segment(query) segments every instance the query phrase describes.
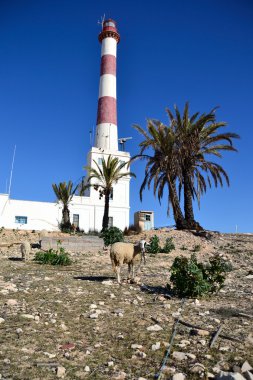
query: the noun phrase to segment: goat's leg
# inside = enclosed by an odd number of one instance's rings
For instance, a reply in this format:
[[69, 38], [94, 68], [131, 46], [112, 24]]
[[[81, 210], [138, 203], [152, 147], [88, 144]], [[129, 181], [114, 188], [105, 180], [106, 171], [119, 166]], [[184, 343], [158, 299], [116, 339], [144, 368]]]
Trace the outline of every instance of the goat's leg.
[[134, 281], [135, 275], [134, 266], [132, 263], [132, 281]]
[[120, 266], [117, 266], [116, 269], [117, 277], [117, 281], [120, 285], [121, 284], [120, 273], [120, 268], [121, 270]]
[[126, 279], [130, 280], [131, 276], [131, 265], [129, 262], [128, 267], [128, 278]]

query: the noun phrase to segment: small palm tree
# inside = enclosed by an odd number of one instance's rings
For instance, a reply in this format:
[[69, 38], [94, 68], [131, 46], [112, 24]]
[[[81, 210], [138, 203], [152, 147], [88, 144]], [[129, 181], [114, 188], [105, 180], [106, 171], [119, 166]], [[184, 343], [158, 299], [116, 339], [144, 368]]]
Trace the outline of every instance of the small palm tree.
[[72, 181], [68, 181], [67, 183], [65, 182], [60, 182], [59, 185], [55, 184], [52, 184], [53, 189], [56, 196], [58, 200], [62, 203], [63, 207], [62, 212], [62, 216], [61, 229], [69, 229], [71, 228], [70, 217], [69, 209], [68, 207], [76, 191], [77, 187], [77, 185], [74, 189]]
[[118, 157], [113, 157], [109, 155], [107, 160], [104, 158], [102, 158], [102, 163], [101, 168], [95, 160], [93, 160], [97, 168], [88, 167], [90, 166], [84, 168], [88, 171], [88, 177], [85, 185], [81, 187], [80, 191], [80, 195], [82, 195], [87, 187], [92, 187], [99, 192], [100, 198], [104, 197], [105, 202], [103, 219], [102, 226], [102, 230], [108, 229], [109, 217], [109, 204], [111, 193], [112, 193], [113, 185], [117, 183], [121, 178], [129, 176], [135, 177], [134, 173], [127, 171], [122, 173], [122, 169], [126, 167], [127, 163], [126, 162], [120, 163]]
[[222, 187], [224, 179], [229, 186], [229, 178], [225, 170], [218, 163], [206, 160], [208, 156], [211, 155], [221, 158], [221, 151], [236, 151], [232, 139], [240, 137], [237, 134], [228, 132], [224, 133], [218, 133], [220, 128], [224, 127], [228, 124], [224, 122], [217, 122], [215, 114], [216, 108], [209, 113], [200, 115], [196, 113], [190, 117], [189, 113], [189, 105], [187, 101], [184, 108], [182, 117], [176, 105], [175, 108], [175, 115], [167, 108], [167, 112], [170, 119], [170, 127], [176, 136], [176, 147], [178, 154], [178, 163], [181, 168], [182, 176], [182, 182], [179, 190], [180, 192], [183, 184], [184, 198], [184, 204], [185, 218], [189, 228], [200, 228], [199, 224], [195, 221], [193, 211], [192, 200], [196, 197], [199, 204], [201, 195], [207, 190], [207, 184], [211, 187], [213, 181], [216, 187], [220, 184]]

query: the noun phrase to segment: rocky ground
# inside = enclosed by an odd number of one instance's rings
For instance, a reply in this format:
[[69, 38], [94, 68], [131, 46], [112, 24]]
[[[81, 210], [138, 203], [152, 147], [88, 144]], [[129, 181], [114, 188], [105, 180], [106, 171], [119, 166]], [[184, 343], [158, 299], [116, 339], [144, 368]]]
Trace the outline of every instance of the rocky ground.
[[[184, 232], [169, 230], [152, 231], [145, 235], [147, 240], [156, 233], [163, 243], [167, 237], [172, 237], [176, 248], [171, 254], [148, 255], [147, 265], [142, 269], [140, 285], [125, 283], [121, 286], [117, 285], [111, 267], [108, 252], [84, 250], [70, 253], [74, 263], [67, 267], [56, 267], [38, 264], [31, 260], [27, 262], [21, 261], [20, 242], [27, 240], [34, 243], [40, 239], [37, 233], [0, 230], [0, 379], [9, 379], [94, 379], [135, 380], [154, 379], [160, 368], [171, 338], [175, 321], [179, 318], [186, 324], [178, 323], [175, 337], [168, 360], [163, 368], [161, 379], [171, 379], [175, 380], [209, 378], [253, 379], [253, 290], [253, 235], [212, 234], [210, 240]], [[216, 252], [221, 253], [232, 266], [223, 289], [209, 298], [180, 300], [167, 294], [165, 287], [169, 279], [169, 269], [175, 257], [179, 255], [190, 256], [193, 250], [197, 251], [198, 259], [204, 261]], [[221, 325], [222, 331], [211, 349], [210, 341]], [[130, 241], [138, 241], [143, 235], [126, 237]], [[122, 274], [126, 279], [126, 267]], [[226, 378], [224, 372], [232, 373]]]

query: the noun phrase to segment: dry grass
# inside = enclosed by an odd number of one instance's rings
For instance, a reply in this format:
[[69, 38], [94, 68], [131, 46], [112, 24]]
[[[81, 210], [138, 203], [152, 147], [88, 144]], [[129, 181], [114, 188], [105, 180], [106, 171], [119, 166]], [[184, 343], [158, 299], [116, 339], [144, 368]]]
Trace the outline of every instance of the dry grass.
[[[66, 367], [65, 379], [116, 379], [121, 370], [127, 373], [126, 379], [137, 379], [141, 376], [147, 379], [153, 379], [159, 368], [165, 352], [165, 347], [170, 338], [176, 313], [180, 310], [182, 302], [178, 298], [167, 299], [165, 286], [169, 278], [169, 268], [175, 256], [181, 254], [189, 256], [194, 246], [201, 245], [201, 250], [197, 255], [204, 260], [213, 252], [222, 252], [233, 265], [233, 271], [229, 273], [224, 291], [208, 299], [200, 300], [201, 305], [195, 305], [194, 300], [187, 300], [182, 311], [182, 319], [215, 332], [221, 321], [223, 325], [223, 334], [239, 339], [240, 343], [219, 338], [213, 349], [209, 349], [209, 337], [191, 335], [188, 328], [180, 325], [174, 344], [173, 350], [195, 354], [196, 359], [190, 359], [179, 362], [169, 358], [168, 367], [175, 366], [176, 370], [187, 374], [187, 380], [200, 377], [189, 372], [192, 363], [201, 362], [210, 373], [215, 365], [219, 364], [220, 368], [227, 370], [247, 360], [253, 365], [253, 345], [249, 335], [252, 334], [252, 320], [238, 316], [238, 310], [253, 315], [253, 296], [252, 279], [246, 278], [253, 264], [253, 236], [232, 235], [214, 236], [212, 240], [208, 241], [184, 232], [172, 231], [156, 232], [163, 242], [168, 235], [173, 237], [176, 247], [174, 253], [149, 256], [147, 266], [143, 268], [141, 278], [150, 291], [136, 284], [132, 285], [125, 283], [120, 287], [116, 284], [107, 253], [72, 252], [74, 263], [69, 267], [55, 267], [39, 265], [32, 261], [26, 262], [10, 259], [20, 256], [18, 245], [2, 248], [0, 272], [0, 316], [6, 320], [0, 324], [0, 373], [4, 379], [56, 379], [55, 369], [57, 365]], [[3, 237], [0, 241], [20, 241], [25, 237], [18, 233], [8, 234]], [[147, 332], [147, 327], [155, 324], [154, 319], [158, 320], [162, 330], [157, 332]], [[90, 318], [92, 303], [103, 312], [95, 319]], [[143, 358], [131, 347], [132, 343], [142, 345], [141, 351], [147, 355]], [[156, 351], [151, 351], [151, 345], [157, 342], [161, 342], [161, 348]], [[182, 340], [189, 340], [190, 344], [185, 347], [178, 346]], [[36, 320], [24, 319], [23, 314], [37, 316]], [[29, 234], [26, 238], [36, 242], [37, 234]], [[54, 362], [53, 366], [38, 367], [42, 362], [47, 364]], [[7, 304], [10, 299], [17, 300], [16, 306]], [[103, 280], [112, 280], [112, 285], [104, 284]], [[90, 372], [85, 372], [85, 366], [90, 366]], [[109, 361], [113, 361], [114, 366], [108, 366]], [[21, 334], [16, 333], [18, 328], [22, 329]], [[8, 288], [9, 283], [17, 286]], [[131, 240], [139, 240], [135, 235]], [[171, 378], [167, 374], [164, 379]], [[188, 249], [182, 250], [182, 245]], [[70, 342], [72, 346], [65, 346]]]

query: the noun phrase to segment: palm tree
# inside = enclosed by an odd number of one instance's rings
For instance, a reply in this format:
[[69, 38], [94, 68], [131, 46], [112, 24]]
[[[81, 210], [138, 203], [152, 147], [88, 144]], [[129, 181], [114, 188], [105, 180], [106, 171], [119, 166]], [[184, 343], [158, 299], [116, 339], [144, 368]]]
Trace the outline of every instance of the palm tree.
[[109, 215], [109, 202], [113, 187], [121, 178], [131, 176], [135, 177], [134, 173], [127, 171], [122, 173], [122, 169], [127, 165], [126, 161], [121, 163], [117, 157], [113, 157], [109, 155], [107, 160], [104, 158], [102, 158], [101, 168], [95, 160], [93, 160], [97, 168], [87, 167], [84, 168], [88, 171], [88, 176], [87, 180], [86, 185], [82, 186], [80, 190], [80, 195], [83, 195], [84, 191], [87, 187], [92, 187], [96, 190], [99, 191], [100, 199], [104, 196], [105, 202], [103, 219], [102, 226], [102, 230], [108, 229]]
[[[146, 186], [150, 189], [152, 182], [154, 194], [158, 193], [159, 202], [163, 196], [164, 188], [168, 186], [168, 206], [167, 210], [169, 215], [170, 204], [172, 205], [173, 213], [177, 229], [182, 229], [186, 228], [185, 219], [181, 210], [179, 199], [177, 194], [176, 181], [180, 182], [182, 178], [181, 169], [178, 163], [176, 147], [176, 136], [172, 128], [168, 128], [167, 126], [156, 120], [149, 119], [147, 122], [147, 131], [146, 131], [137, 125], [132, 126], [145, 138], [139, 145], [140, 149], [140, 153], [132, 157], [131, 161], [134, 161], [138, 159], [143, 159], [147, 160], [144, 179], [140, 189], [140, 198], [142, 201], [142, 193]], [[151, 155], [143, 153], [150, 148], [153, 154]]]
[[57, 184], [52, 184], [53, 189], [56, 196], [58, 200], [62, 203], [63, 207], [62, 212], [62, 216], [61, 229], [69, 229], [71, 228], [70, 217], [69, 209], [68, 207], [74, 195], [77, 188], [77, 185], [74, 189], [72, 181], [68, 181], [67, 183], [65, 182], [60, 182], [58, 186]]
[[216, 187], [219, 185], [223, 186], [223, 180], [229, 185], [229, 178], [225, 170], [217, 162], [208, 161], [206, 156], [211, 155], [221, 158], [221, 151], [236, 151], [233, 145], [232, 138], [239, 138], [239, 135], [230, 132], [224, 133], [219, 133], [219, 128], [225, 127], [228, 124], [224, 122], [217, 122], [215, 114], [216, 108], [209, 113], [200, 115], [196, 113], [191, 116], [189, 114], [189, 106], [188, 101], [185, 105], [182, 117], [176, 105], [175, 108], [175, 116], [168, 108], [167, 111], [170, 121], [170, 127], [176, 136], [176, 147], [178, 154], [178, 159], [182, 174], [182, 181], [179, 188], [180, 193], [183, 184], [185, 218], [189, 228], [200, 228], [199, 224], [195, 221], [192, 203], [192, 200], [196, 197], [199, 204], [200, 196], [207, 190], [207, 184], [211, 187], [213, 181]]

